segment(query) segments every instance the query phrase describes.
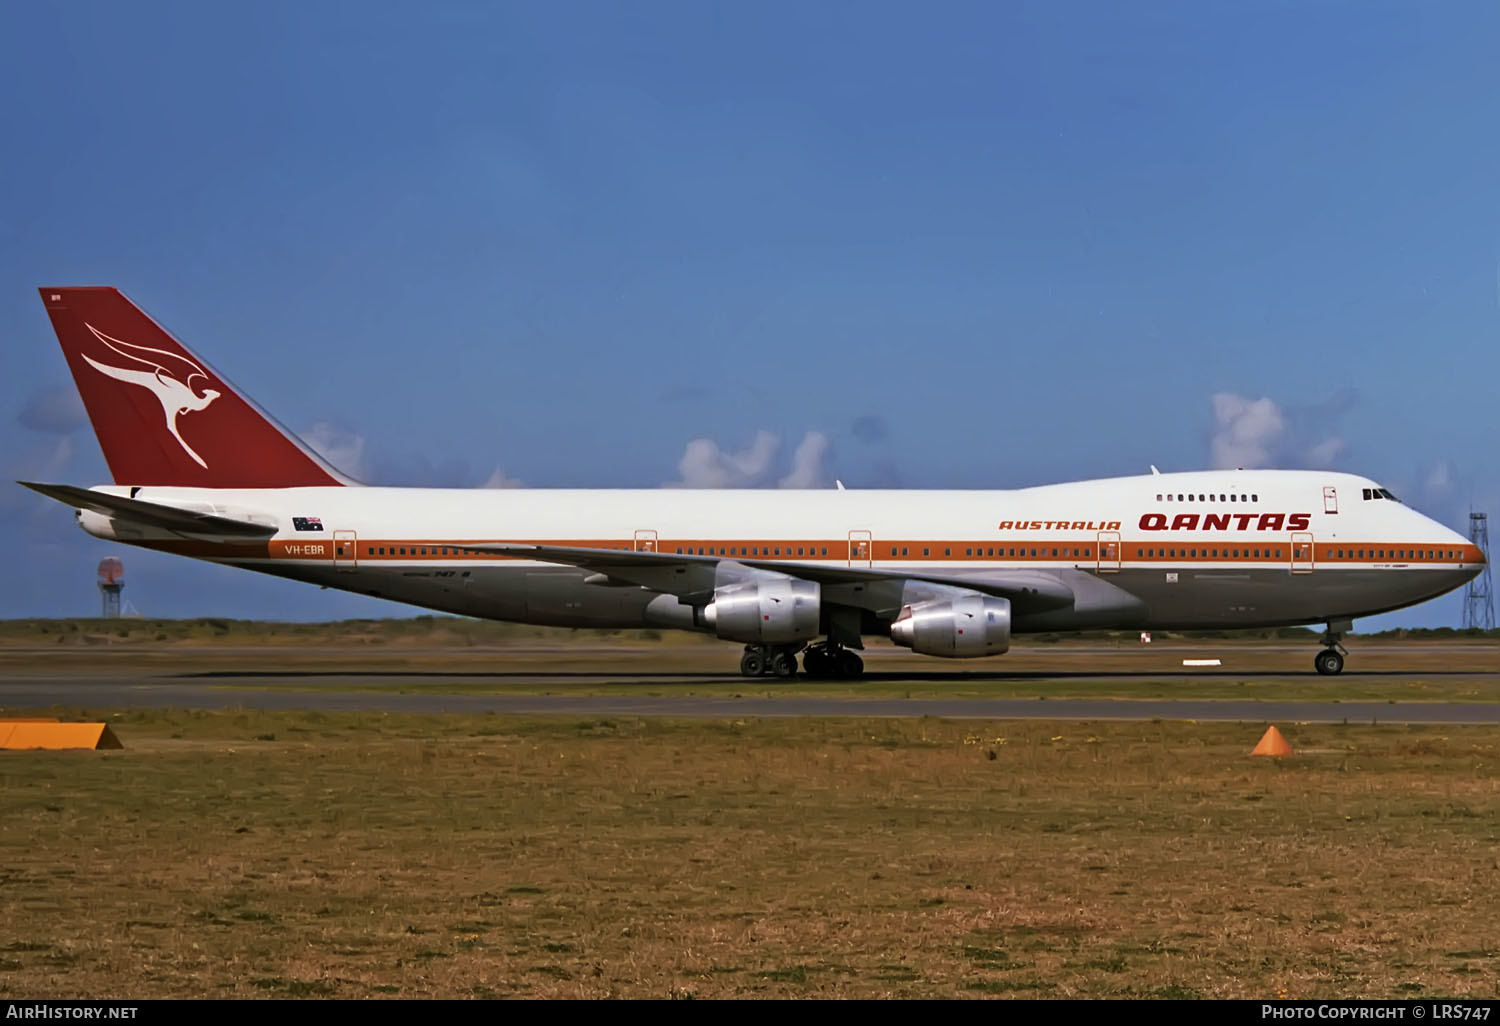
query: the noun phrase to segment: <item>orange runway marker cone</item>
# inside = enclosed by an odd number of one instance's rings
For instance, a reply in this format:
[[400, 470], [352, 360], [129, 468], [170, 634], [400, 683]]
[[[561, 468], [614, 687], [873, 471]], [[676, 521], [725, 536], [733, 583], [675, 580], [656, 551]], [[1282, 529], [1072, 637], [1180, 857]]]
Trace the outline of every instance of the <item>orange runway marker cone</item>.
[[61, 723], [54, 720], [14, 719], [0, 721], [0, 750], [62, 749], [122, 749], [123, 745], [106, 723]]
[[1254, 756], [1265, 756], [1282, 757], [1294, 754], [1293, 750], [1276, 727], [1272, 725], [1267, 730], [1250, 754]]

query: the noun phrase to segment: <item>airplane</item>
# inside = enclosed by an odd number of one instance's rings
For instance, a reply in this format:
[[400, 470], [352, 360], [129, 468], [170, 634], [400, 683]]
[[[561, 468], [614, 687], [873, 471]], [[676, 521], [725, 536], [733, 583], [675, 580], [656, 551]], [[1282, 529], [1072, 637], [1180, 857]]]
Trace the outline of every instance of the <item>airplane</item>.
[[743, 644], [741, 674], [808, 677], [850, 679], [862, 676], [864, 638], [881, 635], [917, 653], [949, 659], [1001, 655], [1017, 634], [1043, 631], [1216, 629], [1325, 624], [1313, 668], [1322, 675], [1341, 673], [1353, 619], [1413, 605], [1458, 588], [1483, 570], [1484, 555], [1463, 536], [1411, 509], [1374, 481], [1347, 473], [1281, 470], [1221, 470], [1163, 473], [993, 491], [839, 490], [593, 490], [392, 488], [361, 485], [331, 465], [112, 287], [58, 287], [39, 290], [115, 483], [94, 487], [18, 482], [74, 508], [80, 527], [96, 537], [470, 617], [569, 627], [683, 629]]

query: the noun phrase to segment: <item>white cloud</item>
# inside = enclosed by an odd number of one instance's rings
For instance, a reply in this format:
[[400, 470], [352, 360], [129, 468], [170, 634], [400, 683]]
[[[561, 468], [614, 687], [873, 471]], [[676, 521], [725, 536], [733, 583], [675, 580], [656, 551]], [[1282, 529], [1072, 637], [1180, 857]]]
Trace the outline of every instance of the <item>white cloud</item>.
[[496, 467], [482, 487], [495, 489], [516, 488], [526, 487], [522, 481], [507, 476], [500, 467]]
[[1268, 397], [1253, 399], [1233, 393], [1221, 392], [1211, 396], [1215, 425], [1210, 444], [1212, 466], [1217, 469], [1278, 467], [1283, 468], [1330, 468], [1343, 458], [1348, 445], [1343, 438], [1332, 432], [1333, 423], [1352, 400], [1342, 396], [1321, 407], [1284, 409]]
[[830, 437], [819, 431], [807, 431], [791, 456], [790, 468], [778, 457], [781, 451], [781, 437], [769, 431], [759, 429], [748, 446], [736, 451], [723, 449], [712, 439], [699, 437], [688, 443], [678, 464], [681, 481], [669, 483], [668, 487], [713, 488], [746, 488], [775, 486], [783, 488], [811, 488], [823, 486], [828, 480], [826, 464], [831, 448]]
[[791, 472], [777, 483], [780, 488], [816, 488], [826, 483], [825, 462], [831, 447], [830, 439], [820, 431], [808, 431], [794, 453]]
[[1215, 393], [1212, 397], [1216, 428], [1211, 444], [1211, 459], [1214, 469], [1267, 467], [1272, 461], [1271, 452], [1285, 431], [1285, 421], [1277, 405], [1268, 398], [1253, 400], [1230, 393]]
[[779, 436], [761, 429], [747, 448], [736, 452], [725, 451], [709, 438], [697, 438], [688, 443], [678, 465], [682, 486], [695, 488], [754, 487], [763, 483], [771, 470], [773, 461], [780, 445]]
[[1329, 469], [1334, 468], [1346, 448], [1346, 443], [1342, 438], [1330, 437], [1312, 446], [1305, 454], [1305, 466], [1310, 469]]
[[367, 444], [364, 436], [350, 429], [325, 421], [318, 421], [300, 437], [330, 464], [347, 475], [357, 480], [366, 480], [371, 476], [366, 452]]

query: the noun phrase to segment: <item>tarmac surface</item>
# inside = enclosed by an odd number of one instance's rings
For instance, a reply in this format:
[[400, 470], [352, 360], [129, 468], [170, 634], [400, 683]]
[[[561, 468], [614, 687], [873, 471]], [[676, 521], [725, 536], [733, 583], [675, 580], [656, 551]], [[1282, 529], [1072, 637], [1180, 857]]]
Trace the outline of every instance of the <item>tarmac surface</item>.
[[[1338, 722], [1408, 724], [1500, 724], [1500, 703], [1485, 702], [1088, 699], [909, 697], [818, 697], [799, 694], [786, 696], [575, 694], [457, 694], [444, 690], [458, 678], [466, 682], [516, 680], [503, 674], [408, 674], [352, 671], [335, 673], [219, 673], [105, 678], [98, 675], [16, 676], [0, 678], [0, 709], [42, 709], [60, 706], [94, 709], [163, 708], [352, 711], [423, 713], [501, 713], [526, 715], [609, 716], [728, 719], [747, 717], [937, 717], [958, 719], [1169, 720], [1260, 722]], [[711, 680], [700, 674], [611, 675], [544, 673], [526, 675], [567, 689], [569, 683], [588, 682], [678, 684]], [[1025, 678], [1056, 679], [1075, 675], [1023, 674]], [[1454, 672], [1450, 676], [1491, 678], [1495, 675]], [[400, 691], [372, 689], [391, 686], [394, 677], [402, 686]], [[891, 674], [893, 680], [912, 680], [911, 675]]]

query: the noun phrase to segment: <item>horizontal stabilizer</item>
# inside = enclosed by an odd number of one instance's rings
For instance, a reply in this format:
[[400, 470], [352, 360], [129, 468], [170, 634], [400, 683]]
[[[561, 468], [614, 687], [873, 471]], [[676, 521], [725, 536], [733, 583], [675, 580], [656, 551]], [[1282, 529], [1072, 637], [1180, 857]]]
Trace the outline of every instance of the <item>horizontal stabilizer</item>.
[[20, 481], [21, 485], [70, 506], [91, 511], [141, 526], [198, 536], [226, 537], [241, 539], [267, 538], [278, 532], [276, 526], [183, 509], [152, 502], [112, 495], [68, 485], [39, 483]]

